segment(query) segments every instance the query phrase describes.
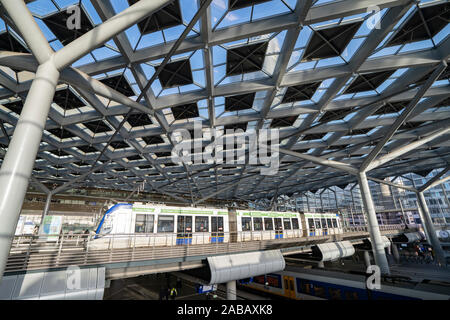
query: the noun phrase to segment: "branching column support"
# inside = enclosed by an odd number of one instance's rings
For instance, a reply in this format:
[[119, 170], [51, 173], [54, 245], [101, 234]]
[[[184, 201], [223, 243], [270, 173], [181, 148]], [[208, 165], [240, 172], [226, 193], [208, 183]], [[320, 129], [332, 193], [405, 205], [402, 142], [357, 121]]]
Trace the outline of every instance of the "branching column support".
[[[2, 278], [9, 254], [10, 248], [24, 199], [51, 105], [60, 76], [60, 71], [110, 39], [117, 34], [125, 30], [145, 17], [160, 9], [173, 0], [164, 0], [140, 1], [75, 40], [57, 52], [53, 51], [49, 44], [23, 0], [1, 0], [2, 5], [32, 52], [39, 64], [13, 135], [0, 170], [0, 282]], [[66, 187], [74, 183], [76, 179], [63, 186]], [[57, 192], [58, 188], [50, 193]], [[50, 201], [48, 196], [48, 206]]]

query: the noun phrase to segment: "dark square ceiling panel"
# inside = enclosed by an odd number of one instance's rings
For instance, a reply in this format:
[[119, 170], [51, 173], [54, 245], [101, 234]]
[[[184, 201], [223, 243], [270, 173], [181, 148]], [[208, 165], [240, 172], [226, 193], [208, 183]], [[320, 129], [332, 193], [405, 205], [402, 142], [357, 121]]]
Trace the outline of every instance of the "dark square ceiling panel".
[[78, 146], [77, 148], [83, 152], [86, 153], [91, 153], [98, 152], [98, 151], [95, 147], [91, 146]]
[[309, 100], [313, 97], [318, 87], [320, 86], [321, 82], [315, 82], [313, 83], [300, 85], [288, 87], [282, 101], [282, 103], [287, 103], [300, 101]]
[[247, 128], [248, 123], [236, 123], [232, 124], [226, 125], [225, 124], [224, 129], [226, 133], [226, 130], [234, 130], [240, 129], [244, 131], [245, 132]]
[[4, 51], [8, 51], [25, 53], [29, 53], [27, 49], [13, 36], [8, 32], [4, 32], [0, 34], [0, 50]]
[[146, 145], [152, 145], [157, 144], [164, 143], [164, 140], [159, 136], [146, 136], [141, 138], [148, 144]]
[[397, 113], [401, 111], [402, 109], [408, 105], [409, 101], [400, 101], [398, 102], [386, 103], [386, 105], [378, 109], [374, 114], [375, 115], [380, 115], [384, 114]]
[[53, 151], [48, 151], [58, 157], [67, 156], [71, 155], [62, 150], [51, 150]]
[[244, 110], [252, 108], [255, 97], [255, 93], [251, 93], [249, 94], [245, 94], [241, 95], [231, 96], [225, 98], [225, 111], [231, 112], [232, 111]]
[[90, 166], [89, 164], [84, 162], [78, 161], [76, 162], [74, 162], [74, 164], [80, 167]]
[[75, 28], [71, 30], [67, 27], [67, 19], [72, 15], [64, 10], [56, 13], [46, 17], [42, 19], [47, 26], [57, 38], [64, 46], [71, 42], [82, 35], [93, 29], [94, 27], [83, 9], [80, 11], [81, 15], [80, 29]]
[[62, 139], [71, 138], [76, 136], [67, 130], [62, 128], [56, 128], [54, 129], [50, 129], [46, 131], [48, 131], [59, 138]]
[[101, 79], [100, 81], [102, 83], [123, 94], [128, 97], [132, 96], [136, 95], [135, 94], [125, 77], [121, 75], [117, 75], [112, 77]]
[[[193, 80], [190, 62], [188, 58], [181, 60], [169, 63], [164, 66], [159, 74], [158, 78], [163, 88], [166, 89], [175, 87], [180, 86], [192, 84]], [[160, 66], [155, 69], [159, 70]]]
[[372, 130], [374, 128], [367, 128], [363, 129], [355, 129], [351, 130], [351, 135], [362, 135], [366, 134]]
[[450, 3], [446, 2], [441, 4], [430, 6], [423, 8], [416, 9], [415, 13], [413, 14], [397, 32], [389, 42], [388, 45], [392, 46], [430, 39], [440, 32], [448, 23], [450, 20]]
[[328, 58], [335, 57], [341, 54], [347, 46], [361, 25], [361, 21], [334, 27], [315, 31], [307, 47], [302, 61], [309, 61]]
[[302, 140], [305, 141], [314, 140], [318, 140], [323, 138], [327, 133], [318, 133], [316, 134], [308, 134], [304, 136]]
[[148, 125], [154, 124], [148, 115], [149, 114], [142, 113], [138, 113], [136, 114], [131, 114], [128, 118], [127, 120], [130, 125], [134, 127], [138, 127]]
[[273, 119], [270, 127], [273, 128], [285, 127], [292, 126], [295, 122], [297, 120], [297, 116], [288, 116], [290, 117], [277, 118]]
[[155, 154], [158, 158], [167, 157], [171, 156], [171, 152], [155, 152]]
[[142, 160], [142, 157], [138, 155], [133, 155], [135, 156], [131, 156], [126, 158], [128, 161], [141, 160]]
[[129, 147], [130, 146], [126, 143], [122, 141], [115, 141], [110, 143], [110, 146], [115, 149], [124, 149]]
[[55, 92], [54, 98], [53, 101], [59, 106], [65, 110], [68, 110], [82, 107], [85, 105], [71, 90], [67, 89], [63, 90], [60, 90]]
[[247, 7], [258, 4], [271, 1], [272, 0], [228, 0], [228, 5], [229, 11], [235, 10]]
[[189, 104], [173, 107], [171, 109], [174, 116], [176, 120], [184, 119], [195, 118], [199, 116], [199, 113], [198, 108], [196, 103], [193, 103]]
[[[143, 34], [147, 34], [165, 29], [179, 25], [183, 24], [182, 18], [179, 1], [176, 0], [169, 4], [146, 19], [140, 21], [138, 24], [139, 31]], [[138, 2], [138, 0], [127, 0], [130, 6]]]
[[92, 121], [84, 123], [83, 123], [85, 127], [86, 127], [94, 133], [98, 133], [109, 132], [113, 131], [104, 121], [100, 120], [94, 120], [96, 121]]
[[268, 41], [259, 43], [233, 48], [227, 50], [227, 54], [226, 71], [227, 76], [236, 75], [252, 72], [263, 70], [262, 69], [268, 45]]
[[390, 70], [392, 71], [374, 72], [376, 73], [365, 74], [359, 75], [350, 85], [343, 94], [351, 93], [355, 93], [374, 90], [378, 87], [392, 75], [396, 70]]
[[350, 109], [334, 110], [330, 111], [326, 111], [322, 116], [319, 121], [319, 122], [323, 123], [331, 121], [340, 120], [344, 119], [347, 115], [353, 112], [353, 110], [351, 107]]
[[23, 102], [22, 100], [18, 100], [13, 102], [3, 104], [3, 106], [15, 113], [19, 115], [20, 115], [21, 112], [23, 107]]

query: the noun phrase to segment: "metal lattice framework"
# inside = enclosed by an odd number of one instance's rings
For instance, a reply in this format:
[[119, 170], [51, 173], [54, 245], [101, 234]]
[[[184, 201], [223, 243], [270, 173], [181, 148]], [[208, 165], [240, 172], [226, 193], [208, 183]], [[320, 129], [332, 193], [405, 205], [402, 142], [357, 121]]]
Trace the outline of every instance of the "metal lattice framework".
[[[198, 1], [187, 15], [187, 8], [193, 1], [164, 1], [159, 11], [140, 19], [133, 27], [114, 35], [112, 39], [94, 50], [89, 48], [84, 58], [62, 68], [33, 171], [33, 180], [38, 184], [77, 187], [97, 187], [115, 189], [156, 191], [186, 202], [187, 195], [194, 204], [208, 198], [253, 200], [354, 182], [358, 167], [379, 179], [404, 173], [447, 167], [450, 159], [450, 115], [449, 102], [450, 90], [447, 63], [450, 51], [449, 27], [450, 5], [447, 1], [425, 1], [418, 3], [408, 0], [274, 1]], [[273, 176], [260, 175], [260, 166], [246, 164], [172, 164], [170, 154], [174, 144], [170, 133], [179, 128], [192, 130], [194, 120], [201, 121], [204, 128], [242, 128], [248, 131], [266, 128], [280, 128], [280, 172]], [[16, 25], [13, 18], [2, 7], [1, 16], [5, 25], [0, 36], [0, 103], [0, 159], [5, 154], [35, 73], [42, 59]], [[123, 0], [122, 8], [107, 0], [82, 1], [82, 29], [64, 30], [66, 8], [51, 0], [52, 9], [27, 0], [27, 5], [52, 48], [69, 47], [71, 42], [137, 2]], [[379, 28], [368, 28], [378, 14], [367, 8], [379, 7]], [[211, 142], [207, 139], [202, 139], [203, 147]], [[171, 28], [179, 28], [175, 35]], [[75, 46], [71, 50], [83, 50]]]

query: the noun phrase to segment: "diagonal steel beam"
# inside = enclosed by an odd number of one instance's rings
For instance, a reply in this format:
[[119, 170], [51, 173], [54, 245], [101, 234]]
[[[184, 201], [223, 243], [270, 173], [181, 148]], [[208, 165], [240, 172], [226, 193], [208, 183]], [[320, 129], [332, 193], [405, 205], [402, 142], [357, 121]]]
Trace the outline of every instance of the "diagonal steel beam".
[[414, 110], [422, 97], [425, 93], [432, 85], [445, 69], [447, 67], [447, 63], [444, 60], [435, 70], [426, 82], [421, 86], [413, 100], [409, 104], [385, 134], [384, 138], [383, 138], [366, 158], [362, 164], [360, 168], [361, 171], [366, 171], [388, 141], [390, 140], [397, 130]]

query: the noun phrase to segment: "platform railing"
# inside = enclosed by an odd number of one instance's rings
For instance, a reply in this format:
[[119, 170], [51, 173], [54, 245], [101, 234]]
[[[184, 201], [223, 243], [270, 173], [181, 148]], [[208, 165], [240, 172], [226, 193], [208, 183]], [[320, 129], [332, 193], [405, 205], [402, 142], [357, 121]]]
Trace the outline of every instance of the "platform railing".
[[[212, 233], [194, 234], [195, 239], [200, 241], [193, 242], [189, 241], [177, 242], [177, 234], [117, 234], [100, 236], [85, 234], [64, 234], [52, 236], [28, 235], [16, 236], [13, 241], [6, 268], [6, 272], [66, 267], [72, 265], [91, 265], [146, 260], [153, 260], [189, 256], [203, 256], [261, 250], [267, 249], [290, 243], [294, 246], [300, 242], [310, 244], [323, 242], [333, 239], [333, 234], [314, 236], [309, 236], [305, 230], [298, 230], [297, 234], [289, 236], [285, 232], [282, 239], [274, 239], [276, 231], [255, 231]], [[364, 226], [344, 228], [344, 237], [355, 235], [367, 236], [367, 230]], [[405, 226], [397, 225], [380, 226], [381, 231], [396, 230], [403, 230]], [[211, 243], [211, 237], [216, 237], [217, 242]], [[229, 239], [237, 239], [231, 243]], [[218, 241], [222, 236], [224, 241]]]

